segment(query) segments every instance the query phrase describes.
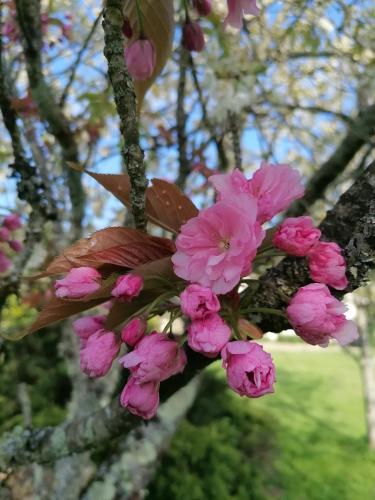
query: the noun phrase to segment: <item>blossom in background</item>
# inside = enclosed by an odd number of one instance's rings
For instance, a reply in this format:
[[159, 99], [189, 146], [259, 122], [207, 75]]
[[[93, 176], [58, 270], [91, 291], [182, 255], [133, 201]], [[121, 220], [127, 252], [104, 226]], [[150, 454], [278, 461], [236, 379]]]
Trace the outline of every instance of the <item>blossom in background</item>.
[[231, 331], [229, 327], [221, 317], [217, 314], [212, 314], [204, 319], [198, 320], [194, 320], [190, 325], [188, 329], [188, 344], [193, 350], [201, 353], [208, 357], [216, 357], [229, 341], [231, 336]]
[[341, 290], [345, 289], [348, 285], [348, 281], [345, 274], [346, 272], [346, 263], [339, 245], [333, 242], [320, 242], [311, 249], [308, 255], [308, 262], [311, 278], [316, 282], [326, 284], [336, 289]]
[[22, 251], [23, 249], [23, 245], [20, 241], [16, 240], [11, 240], [7, 242], [9, 246], [13, 251], [18, 253]]
[[22, 222], [20, 216], [16, 214], [11, 214], [3, 218], [3, 226], [5, 226], [8, 230], [13, 231], [14, 231], [21, 228], [22, 226]]
[[166, 335], [157, 332], [154, 332], [142, 338], [135, 346], [134, 350], [122, 357], [119, 362], [125, 367], [129, 369], [133, 377], [140, 383], [144, 383], [154, 381], [162, 381], [184, 370], [187, 360], [184, 350], [173, 340], [169, 339]]
[[176, 241], [177, 252], [171, 257], [176, 275], [186, 280], [212, 289], [213, 293], [220, 294], [227, 293], [237, 285], [241, 277], [247, 275], [251, 269], [251, 264], [256, 254], [256, 249], [261, 243], [264, 236], [264, 232], [256, 221], [256, 200], [249, 198], [248, 203], [253, 209], [244, 214], [227, 202], [219, 202], [212, 206], [203, 210], [195, 217], [182, 226]]
[[67, 275], [63, 279], [55, 281], [55, 295], [60, 298], [80, 298], [94, 292], [100, 288], [101, 275], [96, 269], [89, 267], [72, 268]]
[[211, 0], [193, 0], [193, 5], [196, 10], [200, 16], [207, 16], [211, 13], [212, 9], [212, 4]]
[[136, 275], [130, 273], [119, 277], [116, 282], [115, 286], [110, 294], [117, 299], [122, 299], [128, 301], [138, 296], [143, 286], [143, 277]]
[[183, 45], [187, 50], [192, 51], [201, 52], [205, 46], [205, 42], [203, 30], [197, 22], [188, 21], [184, 24], [183, 29]]
[[187, 286], [180, 296], [181, 304], [181, 311], [192, 319], [203, 319], [220, 310], [220, 303], [215, 293], [209, 288], [194, 284], [192, 284]]
[[134, 377], [130, 377], [121, 394], [120, 401], [121, 405], [127, 408], [130, 412], [143, 418], [144, 419], [150, 419], [155, 416], [159, 403], [159, 382], [149, 382], [141, 384]]
[[358, 338], [358, 332], [356, 324], [352, 321], [346, 319], [345, 314], [346, 308], [344, 304], [332, 296], [327, 286], [319, 283], [313, 283], [299, 289], [291, 300], [287, 310], [287, 315], [290, 323], [298, 335], [306, 342], [313, 345], [327, 346], [331, 338], [335, 339], [342, 345], [346, 345]]
[[314, 225], [311, 217], [307, 216], [301, 216], [303, 217], [289, 218], [285, 219], [278, 228], [273, 238], [273, 245], [291, 255], [298, 256], [306, 256], [311, 249], [318, 243], [321, 233]]
[[156, 52], [154, 44], [150, 39], [138, 39], [130, 44], [125, 50], [125, 57], [126, 65], [131, 75], [135, 81], [141, 81], [149, 79], [153, 73], [156, 62]]
[[102, 329], [89, 336], [80, 351], [80, 364], [82, 371], [90, 377], [101, 377], [107, 374], [111, 367], [111, 366], [119, 351], [120, 345], [120, 341], [114, 332]]
[[124, 326], [121, 331], [121, 337], [122, 341], [132, 347], [137, 344], [139, 340], [143, 337], [146, 332], [147, 324], [146, 320], [142, 317], [136, 317]]
[[229, 386], [236, 392], [242, 396], [255, 397], [259, 397], [265, 394], [274, 392], [273, 385], [275, 382], [275, 369], [271, 355], [265, 352], [262, 346], [254, 342], [246, 341], [234, 341], [228, 343], [224, 348], [221, 353], [223, 361], [223, 366], [227, 372], [227, 378]]
[[82, 341], [82, 345], [84, 345], [88, 338], [99, 330], [103, 328], [107, 316], [101, 315], [94, 315], [92, 316], [86, 316], [78, 319], [73, 322], [73, 329], [75, 333], [80, 339]]
[[256, 4], [256, 0], [227, 0], [228, 14], [224, 22], [225, 25], [229, 25], [237, 29], [241, 29], [243, 21], [243, 14], [250, 14], [255, 16], [259, 15], [259, 10]]

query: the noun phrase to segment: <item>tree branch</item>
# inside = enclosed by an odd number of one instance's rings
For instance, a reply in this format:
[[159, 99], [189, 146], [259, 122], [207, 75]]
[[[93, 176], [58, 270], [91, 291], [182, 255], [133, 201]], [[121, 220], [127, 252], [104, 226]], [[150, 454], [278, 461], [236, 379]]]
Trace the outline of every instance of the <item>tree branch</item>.
[[[66, 162], [79, 163], [79, 157], [78, 148], [74, 136], [67, 119], [55, 100], [54, 96], [44, 77], [41, 56], [43, 46], [39, 0], [16, 0], [17, 18], [21, 34], [21, 39], [25, 55], [28, 78], [33, 99], [37, 105], [41, 118], [48, 123], [50, 131], [61, 146], [63, 158]], [[81, 173], [68, 167], [66, 171], [69, 192], [72, 205], [72, 221], [78, 237], [84, 213], [85, 198], [81, 180]]]
[[326, 161], [312, 177], [306, 187], [305, 195], [302, 199], [295, 202], [288, 212], [288, 216], [295, 216], [300, 215], [306, 212], [306, 208], [310, 206], [323, 195], [328, 186], [344, 171], [346, 167], [363, 145], [371, 141], [371, 137], [375, 132], [375, 105], [372, 105], [360, 111], [358, 115], [352, 122], [346, 135], [330, 158]]
[[145, 192], [148, 184], [145, 173], [144, 154], [139, 144], [138, 120], [136, 99], [133, 82], [126, 68], [124, 57], [124, 41], [122, 32], [124, 0], [107, 0], [104, 12], [103, 28], [105, 33], [104, 40], [105, 45], [104, 54], [108, 62], [108, 74], [112, 84], [117, 111], [120, 119], [120, 130], [124, 140], [123, 155], [124, 162], [131, 182], [131, 195], [132, 211], [136, 227], [141, 230], [145, 230], [147, 222], [145, 215]]
[[177, 100], [176, 119], [179, 160], [179, 173], [176, 183], [182, 190], [185, 186], [186, 180], [190, 172], [190, 165], [187, 157], [186, 146], [186, 131], [185, 129], [187, 117], [185, 112], [184, 105], [186, 86], [186, 82], [187, 66], [189, 55], [188, 51], [181, 45], [180, 49], [179, 72], [179, 77], [177, 93]]

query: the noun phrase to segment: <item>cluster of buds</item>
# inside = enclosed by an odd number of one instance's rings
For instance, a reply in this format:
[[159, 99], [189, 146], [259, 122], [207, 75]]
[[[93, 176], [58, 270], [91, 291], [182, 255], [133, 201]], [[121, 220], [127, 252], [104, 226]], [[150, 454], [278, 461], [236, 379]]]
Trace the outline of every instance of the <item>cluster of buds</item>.
[[21, 220], [19, 216], [15, 214], [11, 214], [3, 218], [0, 228], [0, 273], [7, 271], [11, 265], [11, 260], [7, 256], [7, 251], [20, 252], [23, 248], [22, 243], [18, 240], [14, 238], [14, 232], [21, 228], [22, 224]]

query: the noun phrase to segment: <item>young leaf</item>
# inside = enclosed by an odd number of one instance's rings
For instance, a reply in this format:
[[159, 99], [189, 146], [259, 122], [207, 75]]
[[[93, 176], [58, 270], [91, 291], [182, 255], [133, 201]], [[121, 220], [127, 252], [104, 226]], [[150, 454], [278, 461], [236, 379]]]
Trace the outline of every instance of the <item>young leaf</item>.
[[[189, 198], [175, 185], [159, 179], [152, 179], [152, 185], [146, 191], [146, 217], [153, 223], [173, 233], [178, 233], [182, 224], [198, 214], [198, 210]], [[130, 199], [130, 184], [129, 177], [125, 174], [98, 174], [87, 171], [87, 173], [121, 201], [124, 205], [130, 208], [131, 204]]]
[[71, 246], [64, 250], [63, 254], [54, 259], [43, 273], [39, 274], [36, 278], [44, 277], [68, 272], [72, 267], [89, 266], [99, 269], [110, 264], [131, 269], [147, 262], [159, 259], [163, 257], [172, 255], [175, 250], [174, 243], [168, 239], [150, 236], [145, 233], [131, 228], [119, 227], [114, 227], [101, 230], [94, 233], [91, 237], [82, 239]]
[[[138, 107], [140, 110], [145, 94], [163, 69], [171, 53], [174, 34], [174, 15], [173, 0], [142, 0], [140, 4], [142, 15], [142, 20], [144, 35], [153, 41], [156, 51], [156, 63], [154, 71], [150, 78], [145, 81], [135, 82], [135, 87], [138, 103]], [[135, 0], [126, 0], [124, 8], [124, 17], [128, 17], [131, 26], [134, 34], [131, 40], [129, 40], [128, 45], [139, 38], [140, 32]]]

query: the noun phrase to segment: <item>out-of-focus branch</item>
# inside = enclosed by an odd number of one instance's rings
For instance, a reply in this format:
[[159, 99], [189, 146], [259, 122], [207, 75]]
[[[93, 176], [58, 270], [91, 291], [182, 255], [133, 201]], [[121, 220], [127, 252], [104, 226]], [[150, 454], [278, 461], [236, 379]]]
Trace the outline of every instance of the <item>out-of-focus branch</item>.
[[306, 187], [305, 196], [294, 204], [288, 212], [288, 216], [295, 216], [303, 214], [309, 206], [322, 197], [328, 186], [340, 175], [362, 146], [371, 141], [371, 138], [375, 132], [375, 105], [372, 105], [360, 111], [358, 115], [352, 122], [345, 137], [331, 156], [319, 169], [311, 178]]
[[199, 81], [195, 64], [192, 56], [190, 54], [189, 62], [195, 88], [196, 89], [202, 112], [202, 121], [204, 125], [211, 135], [216, 147], [218, 155], [219, 163], [219, 170], [224, 172], [228, 170], [229, 162], [225, 151], [224, 144], [224, 136], [222, 133], [219, 137], [216, 132], [215, 128], [209, 119], [207, 111], [206, 105], [201, 86]]
[[[26, 67], [32, 96], [37, 106], [41, 118], [47, 122], [51, 133], [56, 139], [62, 149], [63, 159], [68, 163], [79, 163], [78, 147], [68, 121], [55, 99], [53, 94], [44, 77], [41, 57], [43, 44], [41, 27], [40, 0], [16, 0], [17, 18], [21, 34], [21, 39], [26, 61]], [[66, 173], [72, 208], [72, 221], [78, 237], [84, 213], [85, 198], [81, 180], [81, 173], [68, 167]]]
[[[17, 431], [6, 436], [0, 443], [0, 470], [34, 461], [39, 462], [49, 462], [66, 455], [76, 452], [81, 452], [124, 434], [138, 425], [140, 421], [120, 407], [116, 399], [107, 407], [88, 417], [58, 426], [37, 430]], [[374, 266], [375, 232], [375, 162], [361, 175], [347, 192], [343, 194], [334, 208], [327, 215], [320, 227], [325, 238], [338, 242], [345, 250], [348, 263], [349, 286], [347, 291], [351, 291], [364, 284], [367, 272]], [[265, 273], [261, 278], [259, 286], [255, 292], [245, 290], [244, 297], [247, 298], [251, 292], [251, 306], [285, 309], [291, 295], [300, 287], [309, 281], [306, 265], [303, 258], [286, 258], [279, 264]], [[173, 377], [161, 385], [161, 399], [166, 399], [186, 384], [201, 370], [213, 361], [187, 349], [188, 363], [183, 373]], [[270, 315], [259, 315], [250, 318], [264, 330], [278, 332], [288, 327], [285, 321], [281, 318]], [[353, 229], [353, 220], [358, 222]]]
[[73, 83], [79, 66], [82, 60], [83, 55], [87, 48], [96, 30], [103, 13], [102, 9], [99, 14], [95, 20], [80, 49], [77, 55], [76, 59], [71, 68], [69, 78], [61, 96], [59, 104], [62, 107], [64, 107], [67, 98], [69, 94], [70, 89]]
[[179, 78], [177, 92], [176, 124], [177, 128], [177, 136], [179, 159], [179, 172], [176, 183], [182, 190], [185, 186], [186, 180], [190, 172], [190, 165], [187, 157], [186, 144], [187, 141], [186, 136], [186, 123], [187, 117], [184, 106], [186, 87], [186, 83], [187, 65], [189, 56], [188, 52], [182, 45], [180, 49], [179, 72]]
[[24, 251], [17, 256], [14, 263], [14, 272], [1, 280], [0, 295], [0, 310], [4, 304], [8, 295], [12, 293], [17, 293], [21, 274], [31, 254], [35, 244], [40, 240], [43, 224], [46, 219], [55, 220], [56, 214], [48, 205], [43, 194], [44, 186], [37, 169], [32, 166], [28, 160], [22, 142], [21, 134], [17, 122], [17, 115], [12, 106], [11, 98], [6, 79], [6, 68], [4, 58], [2, 41], [0, 36], [0, 106], [5, 126], [9, 133], [11, 140], [14, 158], [14, 163], [9, 166], [13, 170], [13, 175], [17, 180], [17, 185], [18, 195], [20, 199], [25, 201], [30, 205], [32, 210], [28, 222], [25, 241]]
[[123, 156], [125, 165], [131, 182], [131, 200], [135, 226], [139, 229], [145, 230], [147, 222], [145, 215], [145, 192], [148, 184], [145, 173], [144, 155], [139, 143], [139, 134], [136, 98], [132, 79], [126, 67], [124, 57], [124, 40], [122, 32], [124, 0], [107, 0], [104, 12], [103, 28], [105, 33], [104, 40], [105, 45], [104, 54], [108, 62], [108, 74], [112, 84], [117, 111], [120, 119], [120, 130], [124, 140]]
[[236, 113], [230, 112], [228, 114], [229, 128], [232, 138], [233, 151], [234, 155], [235, 163], [235, 168], [242, 170], [242, 159], [240, 139], [239, 122], [239, 117]]

